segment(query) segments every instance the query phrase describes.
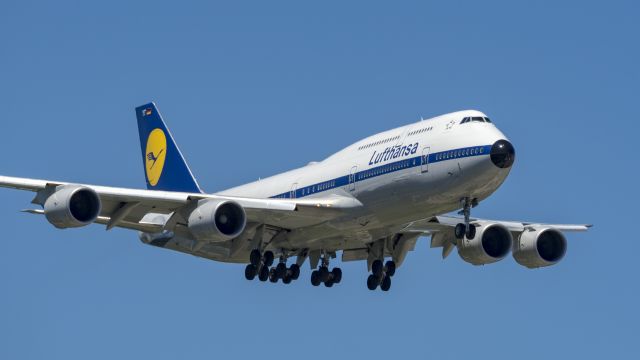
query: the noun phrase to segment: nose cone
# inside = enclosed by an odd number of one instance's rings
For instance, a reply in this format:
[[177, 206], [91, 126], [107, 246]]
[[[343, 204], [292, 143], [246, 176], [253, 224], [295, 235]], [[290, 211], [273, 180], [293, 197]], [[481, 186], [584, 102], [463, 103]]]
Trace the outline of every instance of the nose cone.
[[491, 160], [497, 167], [505, 169], [512, 166], [515, 160], [515, 150], [513, 146], [509, 141], [505, 140], [498, 140], [492, 145], [490, 155]]

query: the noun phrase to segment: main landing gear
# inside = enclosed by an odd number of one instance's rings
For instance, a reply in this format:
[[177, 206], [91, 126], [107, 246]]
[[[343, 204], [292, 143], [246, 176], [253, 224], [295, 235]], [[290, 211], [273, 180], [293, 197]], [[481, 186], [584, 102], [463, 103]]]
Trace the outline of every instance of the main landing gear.
[[391, 277], [395, 275], [396, 266], [395, 262], [391, 261], [387, 261], [384, 266], [382, 260], [377, 259], [372, 264], [372, 274], [370, 274], [367, 280], [367, 285], [368, 289], [373, 291], [379, 286], [382, 291], [389, 291], [391, 284]]
[[468, 197], [464, 197], [461, 201], [463, 208], [459, 213], [459, 214], [464, 216], [464, 223], [458, 223], [454, 229], [455, 239], [462, 239], [466, 236], [467, 239], [471, 239], [475, 238], [476, 233], [476, 229], [474, 225], [470, 224], [470, 218], [471, 208], [478, 205], [477, 199], [471, 199]]
[[277, 266], [272, 267], [275, 257], [272, 251], [267, 251], [263, 253], [256, 249], [250, 253], [250, 264], [247, 265], [245, 269], [245, 278], [250, 281], [255, 279], [256, 275], [260, 281], [265, 282], [268, 280], [273, 283], [277, 283], [281, 279], [285, 284], [289, 284], [294, 280], [298, 280], [300, 273], [300, 268], [297, 264], [293, 264], [288, 268], [286, 264], [286, 257], [282, 256]]
[[318, 270], [314, 270], [311, 275], [311, 284], [314, 286], [319, 286], [322, 282], [327, 287], [331, 287], [335, 284], [341, 283], [342, 275], [342, 271], [340, 268], [336, 267], [329, 271], [329, 257], [325, 254], [322, 259], [321, 264]]

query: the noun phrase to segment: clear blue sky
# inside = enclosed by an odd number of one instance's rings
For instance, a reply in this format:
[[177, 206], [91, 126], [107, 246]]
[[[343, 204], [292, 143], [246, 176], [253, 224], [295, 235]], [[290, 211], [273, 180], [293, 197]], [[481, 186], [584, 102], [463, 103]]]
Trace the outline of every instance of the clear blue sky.
[[242, 266], [223, 264], [141, 245], [135, 233], [94, 226], [77, 230], [55, 231], [43, 218], [17, 213], [30, 205], [31, 194], [0, 189], [0, 224], [0, 359], [214, 358], [219, 359], [270, 357], [317, 359], [356, 358], [435, 358], [439, 359], [638, 358], [639, 311], [637, 191], [637, 148], [640, 50], [637, 1], [518, 2], [450, 1], [434, 4], [423, 2], [266, 1], [222, 3], [187, 3], [110, 1], [93, 4], [83, 1], [32, 2], [8, 0], [0, 8], [0, 174], [140, 188], [145, 187], [133, 107], [151, 100], [156, 101], [202, 186], [209, 191], [220, 190], [321, 159], [364, 136], [438, 114], [469, 108], [484, 110], [515, 144], [518, 162], [503, 187], [475, 210], [474, 215], [491, 218], [596, 224], [591, 233], [570, 235], [568, 255], [558, 266], [532, 271], [521, 268], [510, 258], [491, 266], [473, 267], [454, 254], [445, 262], [424, 238], [397, 273], [390, 293], [366, 290], [366, 266], [361, 263], [343, 264], [344, 282], [331, 289], [310, 287], [306, 266], [299, 281], [289, 286], [245, 281]]

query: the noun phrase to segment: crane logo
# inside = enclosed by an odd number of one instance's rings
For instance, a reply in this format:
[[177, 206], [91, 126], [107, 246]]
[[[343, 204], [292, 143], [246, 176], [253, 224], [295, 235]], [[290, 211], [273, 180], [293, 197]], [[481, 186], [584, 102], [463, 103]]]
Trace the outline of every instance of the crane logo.
[[151, 186], [156, 186], [160, 179], [165, 164], [167, 144], [166, 136], [163, 130], [156, 128], [149, 135], [146, 147], [145, 168], [148, 181]]

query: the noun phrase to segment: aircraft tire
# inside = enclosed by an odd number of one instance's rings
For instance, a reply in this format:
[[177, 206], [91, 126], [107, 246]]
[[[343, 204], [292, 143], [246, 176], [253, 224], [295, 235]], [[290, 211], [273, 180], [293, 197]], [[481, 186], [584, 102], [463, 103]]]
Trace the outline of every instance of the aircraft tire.
[[386, 273], [387, 276], [390, 277], [394, 276], [396, 269], [396, 265], [394, 261], [387, 261], [385, 265]]
[[261, 255], [259, 250], [255, 249], [251, 251], [250, 256], [250, 262], [253, 266], [257, 268], [259, 266], [261, 259]]
[[245, 269], [245, 278], [250, 281], [254, 280], [257, 274], [257, 270], [255, 266], [251, 264], [248, 264]]
[[381, 290], [386, 292], [387, 290], [388, 292], [391, 286], [391, 277], [387, 276], [383, 279], [383, 280], [380, 286]]
[[300, 272], [300, 267], [296, 264], [292, 264], [289, 269], [291, 272], [291, 277], [293, 280], [297, 280], [299, 278]]
[[319, 274], [321, 282], [326, 283], [328, 280], [329, 282], [330, 274], [330, 273], [327, 267], [323, 266], [319, 268]]
[[287, 269], [286, 264], [282, 263], [280, 263], [276, 266], [275, 271], [275, 272], [278, 278], [284, 278], [287, 274]]
[[322, 281], [321, 282], [319, 271], [315, 270], [314, 270], [311, 275], [311, 284], [314, 286], [319, 286]]
[[476, 230], [475, 226], [471, 225], [470, 225], [468, 230], [466, 234], [467, 239], [472, 240], [470, 239], [474, 239], [476, 234]]
[[265, 265], [269, 267], [273, 265], [274, 257], [274, 255], [272, 251], [266, 251], [264, 254], [264, 261]]
[[368, 289], [372, 291], [376, 289], [378, 287], [379, 283], [378, 279], [375, 275], [371, 274], [370, 274], [367, 280], [367, 285]]
[[332, 269], [331, 273], [333, 277], [331, 281], [335, 283], [335, 284], [339, 284], [341, 282], [342, 276], [342, 270], [338, 267]]
[[258, 276], [260, 281], [264, 282], [268, 280], [269, 278], [269, 268], [266, 266], [262, 266], [261, 268]]
[[458, 239], [463, 239], [465, 235], [465, 231], [466, 227], [464, 224], [460, 223], [458, 223], [455, 227], [454, 232], [455, 238]]

